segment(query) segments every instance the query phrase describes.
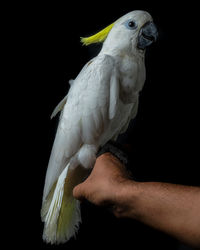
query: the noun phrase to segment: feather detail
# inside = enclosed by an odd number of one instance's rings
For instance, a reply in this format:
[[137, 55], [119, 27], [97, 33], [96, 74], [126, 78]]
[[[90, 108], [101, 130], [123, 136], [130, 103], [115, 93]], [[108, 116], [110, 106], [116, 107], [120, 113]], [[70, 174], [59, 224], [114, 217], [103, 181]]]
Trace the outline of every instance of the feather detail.
[[69, 163], [63, 171], [59, 177], [57, 183], [54, 184], [47, 198], [43, 203], [41, 213], [42, 219], [45, 223], [43, 235], [43, 240], [48, 243], [55, 244], [63, 243], [67, 241], [72, 237], [75, 236], [79, 228], [79, 224], [81, 223], [80, 202], [73, 197], [73, 188], [82, 181], [85, 177], [87, 173], [86, 169], [78, 165], [77, 167], [78, 161], [74, 160]]
[[57, 182], [56, 186], [51, 202], [49, 209], [44, 219], [45, 225], [44, 227], [43, 238], [46, 242], [55, 243], [56, 241], [57, 224], [58, 218], [60, 212], [64, 190], [65, 179], [67, 175], [67, 174], [70, 164], [68, 164], [59, 177]]
[[110, 82], [110, 94], [109, 103], [110, 101], [109, 106], [109, 118], [110, 120], [114, 118], [115, 115], [117, 110], [117, 106], [119, 98], [119, 83], [116, 70], [113, 70]]
[[84, 177], [85, 178], [88, 173], [84, 168], [79, 165], [74, 169], [69, 169], [67, 177], [64, 188], [64, 194], [62, 204], [59, 215], [57, 225], [57, 232], [56, 237], [57, 243], [63, 243], [69, 240], [70, 238], [74, 236], [75, 237], [80, 225], [81, 221], [81, 219], [80, 202], [73, 197], [73, 188], [78, 184], [83, 181]]
[[53, 111], [50, 118], [52, 119], [53, 118], [63, 109], [65, 104], [66, 104], [67, 98], [67, 94], [58, 104]]
[[84, 44], [82, 45], [86, 45], [86, 46], [91, 44], [96, 43], [104, 42], [110, 31], [113, 27], [115, 23], [113, 23], [111, 24], [102, 30], [95, 34], [89, 37], [83, 38], [85, 37], [81, 37], [81, 42]]
[[[50, 118], [52, 119], [53, 118], [63, 109], [65, 104], [66, 104], [67, 98], [68, 95], [66, 95], [58, 104], [53, 111]], [[73, 84], [74, 80], [72, 78], [70, 81], [69, 79], [69, 82], [70, 88]]]
[[57, 180], [53, 185], [47, 197], [43, 202], [41, 210], [41, 218], [42, 222], [45, 222], [45, 219], [50, 207], [51, 203], [54, 193], [55, 188], [57, 183]]

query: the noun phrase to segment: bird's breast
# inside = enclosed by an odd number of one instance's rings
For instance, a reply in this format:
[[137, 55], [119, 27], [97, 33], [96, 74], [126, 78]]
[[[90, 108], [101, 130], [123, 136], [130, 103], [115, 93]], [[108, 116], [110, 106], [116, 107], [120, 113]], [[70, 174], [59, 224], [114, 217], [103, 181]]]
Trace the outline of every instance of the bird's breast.
[[120, 94], [121, 100], [125, 103], [130, 103], [133, 99], [134, 101], [134, 95], [137, 95], [138, 93], [142, 88], [144, 84], [145, 78], [146, 77], [144, 61], [142, 60], [136, 59], [129, 57], [124, 57], [119, 64], [119, 68], [120, 88]]

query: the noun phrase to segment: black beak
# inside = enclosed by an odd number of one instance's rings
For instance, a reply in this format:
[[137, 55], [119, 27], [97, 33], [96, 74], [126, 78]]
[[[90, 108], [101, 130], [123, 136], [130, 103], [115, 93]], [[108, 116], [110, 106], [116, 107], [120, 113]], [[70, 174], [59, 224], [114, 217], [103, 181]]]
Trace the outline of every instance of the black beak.
[[143, 50], [148, 46], [150, 45], [157, 40], [158, 36], [158, 32], [156, 27], [154, 23], [152, 22], [148, 22], [144, 24], [140, 30], [138, 38], [138, 42], [137, 46], [138, 48]]

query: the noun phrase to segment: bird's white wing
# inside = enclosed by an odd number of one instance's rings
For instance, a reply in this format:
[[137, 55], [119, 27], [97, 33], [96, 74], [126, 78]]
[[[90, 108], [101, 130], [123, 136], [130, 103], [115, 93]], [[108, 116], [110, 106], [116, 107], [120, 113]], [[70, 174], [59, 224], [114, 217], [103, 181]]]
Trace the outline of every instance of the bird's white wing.
[[98, 142], [102, 134], [106, 129], [109, 123], [109, 120], [115, 116], [118, 100], [119, 92], [119, 86], [117, 72], [114, 60], [110, 55], [100, 55], [86, 64], [75, 80], [69, 91], [64, 109], [61, 116], [57, 131], [56, 137], [54, 142], [46, 176], [43, 200], [45, 199], [54, 183], [56, 182], [63, 169], [65, 168], [71, 157], [77, 153], [83, 144], [88, 144], [98, 146]]

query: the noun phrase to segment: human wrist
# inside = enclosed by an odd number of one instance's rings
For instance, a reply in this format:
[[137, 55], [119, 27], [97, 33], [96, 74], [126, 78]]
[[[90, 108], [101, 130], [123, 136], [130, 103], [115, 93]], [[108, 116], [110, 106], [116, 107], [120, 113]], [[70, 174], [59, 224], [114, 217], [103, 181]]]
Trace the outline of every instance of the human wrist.
[[116, 194], [116, 199], [113, 208], [113, 212], [116, 217], [121, 218], [126, 218], [124, 217], [132, 218], [136, 218], [137, 216], [137, 199], [138, 201], [140, 191], [139, 186], [139, 182], [129, 179], [125, 179], [127, 180], [122, 181], [118, 187], [118, 190]]

